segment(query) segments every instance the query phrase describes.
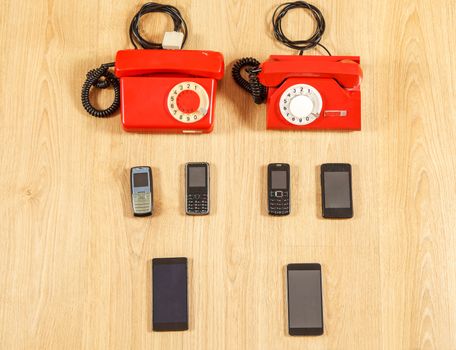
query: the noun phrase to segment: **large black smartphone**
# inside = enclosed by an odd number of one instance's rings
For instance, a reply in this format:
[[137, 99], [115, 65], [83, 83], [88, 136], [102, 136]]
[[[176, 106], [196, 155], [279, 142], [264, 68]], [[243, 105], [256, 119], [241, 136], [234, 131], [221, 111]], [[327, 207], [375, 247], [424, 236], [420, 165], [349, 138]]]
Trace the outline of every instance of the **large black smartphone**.
[[288, 312], [288, 326], [290, 335], [323, 335], [323, 317], [322, 294], [321, 269], [321, 265], [314, 263], [310, 264], [288, 264], [287, 269]]
[[186, 191], [185, 206], [187, 215], [205, 215], [209, 214], [210, 209], [209, 186], [209, 164], [204, 162], [200, 163], [187, 163], [185, 167], [186, 171]]
[[351, 164], [335, 163], [332, 164], [322, 164], [321, 169], [322, 205], [322, 214], [324, 218], [353, 218], [352, 180]]
[[282, 216], [290, 214], [290, 168], [289, 164], [281, 163], [273, 163], [268, 165], [268, 214], [276, 216]]
[[152, 260], [153, 288], [153, 331], [182, 331], [188, 329], [188, 307], [187, 284], [187, 258], [156, 258]]

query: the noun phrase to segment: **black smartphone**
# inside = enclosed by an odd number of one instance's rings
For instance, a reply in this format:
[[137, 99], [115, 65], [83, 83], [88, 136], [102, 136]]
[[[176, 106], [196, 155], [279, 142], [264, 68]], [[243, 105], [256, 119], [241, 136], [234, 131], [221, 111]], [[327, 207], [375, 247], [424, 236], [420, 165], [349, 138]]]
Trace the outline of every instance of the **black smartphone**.
[[156, 258], [152, 260], [153, 300], [153, 331], [179, 331], [188, 330], [188, 314], [187, 277], [187, 258]]
[[204, 162], [200, 163], [187, 163], [185, 167], [186, 171], [186, 191], [185, 206], [187, 215], [205, 215], [209, 214], [210, 207], [209, 196], [209, 164]]
[[268, 211], [269, 215], [280, 216], [288, 215], [290, 212], [290, 168], [289, 164], [281, 163], [268, 164]]
[[322, 214], [324, 218], [353, 218], [352, 183], [352, 173], [350, 164], [338, 163], [334, 163], [332, 164], [322, 164], [321, 169], [322, 206]]
[[322, 296], [321, 265], [314, 263], [308, 264], [288, 264], [287, 269], [288, 312], [288, 320], [289, 334], [294, 336], [299, 335], [323, 335], [323, 315]]
[[131, 190], [132, 204], [134, 216], [148, 216], [152, 215], [153, 207], [153, 188], [152, 171], [150, 167], [146, 166], [140, 166], [131, 168], [130, 176], [131, 182]]

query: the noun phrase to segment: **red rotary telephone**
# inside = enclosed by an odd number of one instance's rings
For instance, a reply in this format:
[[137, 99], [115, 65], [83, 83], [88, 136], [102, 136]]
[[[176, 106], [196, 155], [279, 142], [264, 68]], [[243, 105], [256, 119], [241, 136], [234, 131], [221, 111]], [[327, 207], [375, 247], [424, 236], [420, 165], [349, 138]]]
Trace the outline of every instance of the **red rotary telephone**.
[[[211, 132], [214, 124], [214, 111], [217, 82], [224, 76], [224, 61], [221, 53], [209, 51], [181, 50], [177, 49], [185, 44], [187, 33], [187, 27], [178, 9], [172, 6], [153, 3], [146, 3], [133, 19], [130, 28], [130, 38], [135, 48], [137, 43], [147, 50], [122, 50], [118, 52], [114, 63], [106, 64], [89, 72], [82, 89], [82, 103], [88, 113], [97, 117], [105, 117], [114, 113], [120, 105], [124, 130], [135, 132], [207, 133]], [[166, 33], [165, 38], [170, 34], [170, 39], [167, 44], [156, 44], [144, 40], [139, 33], [138, 23], [141, 16], [151, 12], [164, 12], [170, 15], [174, 22], [174, 32]], [[104, 110], [97, 109], [90, 103], [89, 95], [91, 87], [106, 88], [110, 86], [114, 87], [115, 97], [112, 105]], [[172, 46], [175, 50], [161, 50], [165, 45]], [[108, 69], [114, 66], [114, 74]]]
[[145, 132], [149, 131], [166, 132], [211, 132], [213, 127], [213, 116], [217, 83], [223, 76], [224, 72], [223, 56], [219, 52], [203, 51], [137, 50], [124, 50], [117, 53], [115, 68], [115, 74], [120, 80], [122, 122], [123, 128], [127, 131], [134, 131]]
[[[361, 98], [360, 85], [363, 75], [360, 65], [360, 58], [356, 56], [331, 56], [328, 50], [320, 43], [325, 27], [324, 19], [320, 11], [314, 6], [303, 1], [281, 4], [274, 13], [273, 18], [274, 33], [276, 38], [289, 47], [300, 50], [300, 56], [273, 55], [266, 61], [261, 64], [255, 58], [242, 58], [233, 67], [232, 73], [235, 80], [240, 86], [252, 94], [256, 103], [267, 102], [267, 128], [283, 130], [323, 130], [328, 129], [351, 130], [361, 130]], [[304, 8], [310, 11], [317, 22], [317, 29], [310, 40], [292, 41], [285, 36], [281, 27], [281, 20], [290, 9]], [[325, 49], [330, 56], [303, 56], [302, 52], [318, 45]], [[248, 81], [240, 74], [244, 68], [249, 77]]]
[[359, 63], [359, 57], [341, 56], [271, 56], [268, 60], [261, 65], [261, 71], [258, 76], [261, 83], [268, 88], [267, 103], [267, 129], [342, 129], [361, 130], [361, 102], [360, 84], [362, 77], [362, 73]]

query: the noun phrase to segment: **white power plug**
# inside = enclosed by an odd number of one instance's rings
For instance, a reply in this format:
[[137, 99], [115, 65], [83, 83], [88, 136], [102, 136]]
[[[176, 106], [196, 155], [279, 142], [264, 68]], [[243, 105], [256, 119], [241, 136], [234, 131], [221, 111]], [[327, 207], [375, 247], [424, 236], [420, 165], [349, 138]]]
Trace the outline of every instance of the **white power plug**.
[[184, 34], [181, 32], [172, 31], [174, 32], [165, 32], [163, 39], [162, 45], [163, 49], [173, 50], [177, 50], [182, 48], [182, 46], [184, 38]]

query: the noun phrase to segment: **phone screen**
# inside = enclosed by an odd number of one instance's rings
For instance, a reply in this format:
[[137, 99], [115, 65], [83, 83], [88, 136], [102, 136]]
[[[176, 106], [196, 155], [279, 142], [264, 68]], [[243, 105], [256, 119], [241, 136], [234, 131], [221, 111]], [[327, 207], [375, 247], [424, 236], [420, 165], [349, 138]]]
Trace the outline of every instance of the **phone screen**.
[[187, 281], [187, 258], [164, 258], [162, 259], [153, 259], [153, 329], [157, 331], [188, 330]]
[[319, 335], [323, 333], [322, 293], [321, 282], [321, 268], [319, 264], [290, 264], [287, 269], [288, 287], [288, 301], [289, 331], [290, 335]]
[[325, 194], [325, 208], [350, 208], [351, 203], [350, 192], [350, 179], [349, 172], [334, 171], [334, 172], [324, 172]]
[[272, 170], [271, 173], [271, 189], [276, 190], [283, 190], [287, 189], [287, 172], [283, 170]]
[[189, 166], [188, 169], [189, 175], [188, 173], [189, 181], [189, 187], [205, 187], [206, 185], [206, 168], [201, 166]]
[[149, 186], [149, 184], [148, 173], [144, 173], [136, 173], [133, 175], [134, 181], [134, 187], [145, 187]]

